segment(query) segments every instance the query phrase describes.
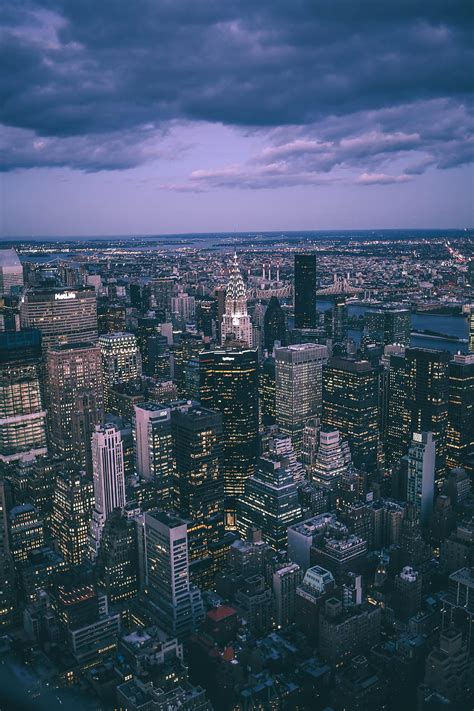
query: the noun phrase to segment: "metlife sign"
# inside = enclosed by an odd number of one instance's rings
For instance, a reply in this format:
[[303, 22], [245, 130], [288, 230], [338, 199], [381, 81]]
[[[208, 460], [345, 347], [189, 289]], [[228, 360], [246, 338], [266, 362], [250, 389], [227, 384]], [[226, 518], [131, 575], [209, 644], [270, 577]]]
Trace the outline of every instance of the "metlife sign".
[[57, 300], [66, 300], [75, 299], [76, 297], [76, 293], [74, 292], [65, 292], [61, 293], [56, 293], [54, 297], [56, 301]]

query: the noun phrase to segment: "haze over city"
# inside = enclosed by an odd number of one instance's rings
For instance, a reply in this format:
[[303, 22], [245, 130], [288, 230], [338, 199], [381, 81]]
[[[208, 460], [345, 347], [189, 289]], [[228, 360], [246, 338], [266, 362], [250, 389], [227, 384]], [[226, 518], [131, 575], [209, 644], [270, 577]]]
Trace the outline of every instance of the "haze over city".
[[188, 2], [78, 2], [5, 0], [2, 4], [2, 67], [0, 235], [6, 236], [59, 235], [119, 235], [209, 231], [469, 227], [473, 225], [472, 130], [472, 9], [469, 2], [336, 2]]

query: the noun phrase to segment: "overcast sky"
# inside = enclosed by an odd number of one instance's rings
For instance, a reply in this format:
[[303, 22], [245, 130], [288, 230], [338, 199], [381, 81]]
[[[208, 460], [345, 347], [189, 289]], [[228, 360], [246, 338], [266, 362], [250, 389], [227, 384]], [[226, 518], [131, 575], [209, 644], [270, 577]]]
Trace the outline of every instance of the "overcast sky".
[[133, 234], [204, 231], [419, 227], [464, 227], [473, 225], [473, 89], [472, 4], [458, 0], [95, 0], [2, 0], [0, 56], [0, 229], [3, 236]]

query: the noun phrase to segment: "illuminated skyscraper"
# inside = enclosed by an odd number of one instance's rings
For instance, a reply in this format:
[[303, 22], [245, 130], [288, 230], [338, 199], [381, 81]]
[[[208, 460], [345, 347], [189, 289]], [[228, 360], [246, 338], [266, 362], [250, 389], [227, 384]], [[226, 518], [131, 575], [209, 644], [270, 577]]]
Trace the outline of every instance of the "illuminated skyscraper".
[[408, 348], [405, 353], [406, 383], [406, 408], [404, 413], [406, 420], [406, 433], [409, 438], [416, 432], [431, 431], [436, 444], [436, 470], [438, 479], [444, 475], [446, 459], [446, 439], [448, 424], [449, 368], [450, 355], [448, 352], [422, 348]]
[[210, 409], [217, 410], [223, 415], [223, 466], [227, 516], [226, 526], [232, 526], [235, 509], [235, 498], [243, 493], [245, 480], [253, 473], [256, 459], [258, 455], [258, 397], [257, 354], [256, 350], [233, 350], [203, 352], [199, 354], [201, 403]]
[[410, 344], [410, 333], [411, 329], [410, 316], [410, 311], [407, 309], [382, 309], [384, 310], [367, 311], [365, 318], [366, 325], [369, 335], [378, 343], [383, 345], [398, 344], [408, 347]]
[[47, 454], [46, 425], [46, 411], [44, 406], [40, 384], [41, 340], [39, 331], [34, 329], [0, 333], [0, 462], [8, 462], [20, 459], [27, 451], [33, 455]]
[[330, 359], [323, 369], [323, 413], [322, 422], [325, 427], [338, 430], [349, 443], [355, 468], [360, 468], [363, 464], [368, 469], [374, 469], [377, 463], [377, 452], [379, 436], [378, 426], [379, 416], [378, 371], [368, 362], [335, 357]]
[[474, 451], [474, 353], [463, 355], [455, 355], [453, 359], [449, 364], [449, 390], [447, 444], [447, 464], [449, 468], [463, 466], [468, 455]]
[[274, 358], [269, 357], [264, 360], [259, 369], [259, 395], [260, 415], [261, 421], [264, 427], [275, 424], [276, 420], [276, 368]]
[[336, 492], [340, 484], [342, 477], [349, 471], [352, 466], [351, 455], [348, 442], [342, 439], [339, 431], [325, 428], [320, 431], [319, 438], [319, 445], [310, 474], [312, 480], [330, 490]]
[[53, 453], [63, 458], [71, 465], [75, 465], [81, 470], [91, 471], [91, 458], [90, 445], [92, 433], [96, 425], [101, 423], [103, 418], [103, 396], [101, 363], [99, 346], [90, 344], [66, 344], [59, 346], [52, 346], [47, 355], [47, 376], [48, 412]]
[[135, 519], [125, 511], [115, 510], [108, 516], [103, 529], [95, 569], [97, 582], [106, 595], [110, 604], [120, 604], [135, 597], [138, 592], [138, 573], [139, 569], [137, 527]]
[[134, 406], [133, 431], [136, 469], [138, 474], [145, 479], [153, 482], [156, 493], [156, 505], [161, 508], [166, 508], [170, 503], [173, 485], [174, 465], [174, 458], [171, 428], [171, 411], [169, 407], [151, 402], [145, 402]]
[[201, 587], [205, 587], [211, 582], [214, 569], [212, 550], [224, 536], [224, 479], [222, 455], [222, 415], [218, 412], [204, 408], [198, 402], [189, 402], [178, 404], [171, 411], [171, 417], [175, 462], [174, 493], [174, 507], [188, 523], [189, 558], [191, 580]]
[[226, 339], [241, 342], [247, 346], [252, 348], [252, 324], [247, 311], [247, 301], [245, 285], [238, 264], [237, 254], [235, 252], [230, 271], [230, 278], [227, 286], [225, 300], [225, 312], [222, 318], [221, 329], [221, 343], [225, 343]]
[[51, 287], [43, 288], [27, 289], [20, 302], [20, 315], [22, 327], [29, 327], [38, 328], [42, 335], [42, 346], [44, 351], [48, 350], [50, 346], [58, 344], [73, 343], [96, 342], [98, 335], [97, 312], [97, 301], [94, 287], [79, 287], [73, 288]]
[[289, 346], [285, 348], [279, 348], [275, 349], [276, 373], [276, 421], [282, 432], [290, 436], [294, 447], [299, 452], [302, 446], [303, 431], [306, 423], [310, 418], [321, 414], [322, 398], [322, 368], [328, 357], [327, 347], [321, 345], [308, 343]]
[[385, 440], [385, 448], [386, 464], [391, 467], [406, 455], [408, 444], [406, 405], [406, 363], [404, 353], [391, 353], [389, 357], [387, 392], [387, 408]]
[[159, 627], [171, 636], [183, 637], [189, 634], [203, 620], [203, 606], [200, 591], [190, 584], [189, 577], [188, 542], [186, 522], [176, 516], [160, 511], [150, 511], [145, 513], [146, 575], [148, 595], [156, 611]]
[[300, 329], [312, 329], [316, 327], [316, 255], [306, 254], [295, 254], [294, 271], [295, 269], [294, 288], [294, 306], [295, 328]]
[[115, 508], [122, 508], [125, 504], [125, 492], [123, 446], [121, 434], [117, 427], [111, 423], [103, 426], [97, 426], [92, 436], [92, 454], [95, 507], [93, 512], [91, 526], [91, 552], [93, 557], [97, 552], [103, 527], [108, 516]]
[[302, 480], [294, 476], [294, 468], [295, 460], [291, 461], [291, 457], [285, 454], [278, 454], [274, 448], [258, 460], [255, 473], [245, 481], [244, 492], [240, 497], [237, 506], [237, 527], [244, 539], [249, 528], [254, 527], [261, 530], [264, 541], [269, 544], [277, 551], [285, 549], [287, 542], [287, 528], [297, 522], [303, 516], [298, 500], [298, 485]]
[[56, 480], [53, 503], [52, 524], [53, 537], [57, 542], [60, 553], [70, 565], [79, 565], [87, 553], [91, 518], [94, 505], [94, 493], [92, 481], [81, 472], [69, 472], [59, 474]]
[[435, 471], [435, 443], [431, 432], [424, 432], [420, 433], [413, 433], [412, 440], [408, 453], [408, 469], [407, 492], [407, 500], [415, 504], [417, 513], [422, 524], [425, 525], [429, 522], [433, 508]]
[[137, 380], [141, 374], [141, 358], [140, 353], [135, 335], [127, 333], [113, 333], [101, 335], [99, 339], [103, 376], [104, 396], [105, 412], [109, 404], [109, 393], [112, 387], [117, 384]]

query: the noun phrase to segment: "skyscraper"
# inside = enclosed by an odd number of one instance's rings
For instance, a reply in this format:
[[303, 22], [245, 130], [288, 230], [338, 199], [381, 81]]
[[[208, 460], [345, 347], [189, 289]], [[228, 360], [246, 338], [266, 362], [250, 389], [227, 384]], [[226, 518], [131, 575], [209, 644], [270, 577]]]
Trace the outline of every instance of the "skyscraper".
[[449, 364], [449, 390], [447, 444], [447, 463], [450, 468], [463, 466], [468, 455], [474, 452], [474, 353], [463, 355], [457, 354]]
[[140, 353], [135, 335], [127, 333], [102, 334], [99, 339], [103, 375], [104, 397], [105, 410], [107, 411], [110, 399], [109, 394], [112, 387], [117, 384], [137, 380], [141, 374], [141, 358]]
[[279, 348], [275, 349], [276, 373], [276, 420], [282, 432], [289, 435], [292, 439], [293, 445], [298, 452], [301, 448], [304, 426], [311, 417], [321, 414], [322, 398], [322, 368], [328, 357], [327, 347], [321, 345], [308, 343], [289, 346], [285, 348]]
[[90, 445], [92, 433], [96, 425], [101, 423], [103, 418], [103, 400], [102, 373], [99, 346], [91, 344], [65, 344], [58, 346], [52, 346], [47, 354], [47, 384], [49, 425], [53, 453], [65, 459], [70, 465], [74, 464], [81, 469], [90, 471], [91, 458]]
[[406, 455], [408, 444], [406, 402], [406, 363], [404, 353], [394, 353], [389, 355], [389, 367], [387, 389], [387, 414], [386, 419], [385, 450], [386, 462], [388, 466], [392, 466]]
[[316, 327], [316, 255], [308, 254], [295, 254], [294, 269], [295, 273], [294, 286], [294, 307], [295, 327], [299, 329], [311, 329]]
[[189, 558], [191, 579], [202, 587], [211, 582], [214, 569], [212, 554], [212, 548], [224, 537], [224, 477], [222, 465], [222, 415], [218, 412], [206, 409], [196, 402], [189, 402], [173, 408], [171, 412], [171, 418], [175, 463], [174, 489], [175, 507], [181, 516], [188, 521]]
[[407, 500], [415, 504], [420, 521], [423, 525], [427, 525], [432, 514], [434, 495], [435, 465], [435, 443], [431, 432], [427, 432], [417, 433], [413, 433], [412, 442], [408, 452], [408, 467]]
[[64, 288], [60, 287], [28, 288], [20, 300], [20, 315], [22, 327], [29, 327], [38, 328], [42, 335], [42, 347], [45, 352], [51, 345], [66, 343], [70, 344], [74, 343], [95, 342], [98, 336], [97, 311], [97, 302], [95, 289], [91, 287]]
[[20, 289], [23, 285], [23, 269], [17, 253], [14, 249], [0, 249], [0, 296], [10, 294], [16, 289]]
[[262, 456], [258, 461], [255, 474], [246, 480], [243, 493], [239, 499], [237, 506], [237, 527], [244, 539], [249, 528], [254, 527], [261, 530], [264, 541], [269, 544], [277, 551], [285, 549], [287, 542], [287, 528], [300, 520], [302, 513], [298, 499], [298, 485], [301, 480], [295, 477], [290, 457], [285, 454], [279, 454], [275, 449]]
[[323, 369], [323, 414], [322, 421], [324, 426], [339, 430], [344, 439], [348, 440], [352, 455], [354, 466], [359, 468], [363, 465], [368, 469], [374, 469], [377, 463], [377, 452], [379, 436], [378, 427], [378, 371], [367, 361], [358, 361], [342, 358], [331, 358]]
[[114, 425], [109, 423], [103, 426], [97, 425], [92, 436], [92, 456], [95, 505], [91, 523], [91, 552], [93, 557], [97, 552], [103, 527], [108, 516], [115, 508], [122, 508], [125, 504], [125, 491], [123, 445], [120, 430]]
[[0, 630], [3, 630], [11, 624], [15, 606], [15, 573], [9, 545], [7, 499], [6, 482], [0, 478]]
[[335, 493], [340, 485], [342, 477], [348, 472], [352, 465], [351, 454], [348, 442], [342, 439], [339, 431], [326, 428], [320, 431], [319, 440], [319, 445], [310, 474], [312, 480], [324, 487]]
[[21, 458], [27, 451], [34, 455], [42, 455], [47, 453], [46, 425], [46, 414], [40, 385], [41, 339], [39, 331], [34, 329], [0, 333], [0, 462], [10, 462]]
[[263, 426], [266, 427], [275, 424], [276, 420], [276, 366], [274, 358], [269, 357], [264, 360], [259, 369], [259, 395], [260, 417]]
[[97, 582], [106, 594], [110, 604], [120, 604], [135, 597], [138, 592], [138, 573], [139, 569], [138, 552], [138, 542], [136, 520], [125, 511], [115, 510], [110, 514], [105, 523], [102, 534], [95, 569]]
[[174, 464], [174, 458], [171, 428], [171, 411], [169, 407], [151, 402], [145, 402], [134, 406], [133, 431], [136, 470], [138, 474], [147, 480], [152, 481], [156, 492], [156, 505], [161, 508], [169, 505], [173, 486]]
[[234, 526], [235, 498], [242, 494], [245, 480], [253, 473], [256, 459], [258, 455], [258, 397], [257, 354], [256, 350], [245, 350], [234, 349], [203, 352], [199, 354], [201, 403], [210, 409], [217, 410], [223, 415], [223, 466], [226, 503], [227, 526]]
[[247, 311], [247, 301], [245, 285], [238, 264], [237, 254], [235, 252], [230, 271], [230, 276], [226, 291], [225, 302], [225, 312], [222, 318], [221, 329], [221, 343], [225, 343], [226, 339], [242, 342], [245, 346], [252, 347], [252, 326], [250, 318]]
[[448, 352], [422, 348], [410, 348], [405, 351], [406, 385], [406, 434], [410, 438], [414, 432], [431, 431], [436, 444], [436, 470], [438, 479], [444, 475], [446, 459], [446, 438], [448, 423], [449, 367], [450, 354]]
[[367, 311], [365, 318], [366, 326], [369, 334], [378, 343], [383, 345], [398, 344], [408, 347], [410, 344], [410, 334], [411, 330], [410, 313], [409, 309], [385, 309], [381, 310]]
[[286, 322], [285, 314], [276, 296], [272, 296], [270, 300], [264, 316], [264, 347], [271, 356], [276, 341], [281, 346], [287, 345]]
[[200, 591], [190, 584], [189, 577], [188, 542], [186, 522], [171, 514], [159, 511], [148, 511], [145, 515], [146, 572], [148, 596], [156, 611], [159, 626], [170, 636], [186, 636], [201, 622], [204, 614]]
[[55, 486], [53, 503], [52, 526], [53, 537], [57, 542], [60, 553], [70, 565], [79, 565], [87, 553], [91, 518], [94, 505], [94, 497], [93, 482], [82, 472], [63, 472], [58, 475]]

